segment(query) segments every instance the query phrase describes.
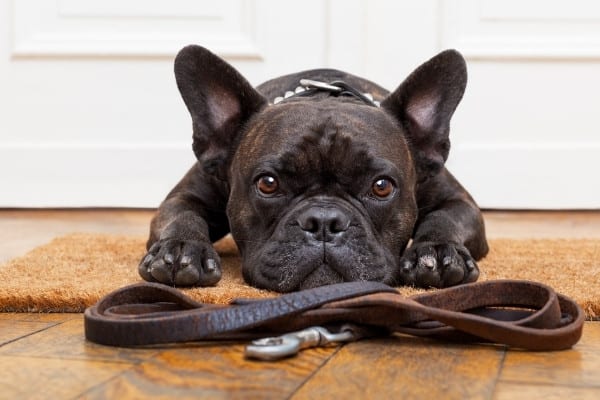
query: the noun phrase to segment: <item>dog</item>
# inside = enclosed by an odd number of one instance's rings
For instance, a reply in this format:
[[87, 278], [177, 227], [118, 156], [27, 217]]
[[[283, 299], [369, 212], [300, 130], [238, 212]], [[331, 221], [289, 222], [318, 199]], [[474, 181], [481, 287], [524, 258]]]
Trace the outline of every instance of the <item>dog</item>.
[[467, 81], [466, 62], [457, 50], [445, 50], [420, 66], [391, 93], [366, 79], [333, 69], [316, 69], [274, 78], [255, 88], [232, 66], [206, 49], [192, 44], [182, 49], [175, 58], [174, 70], [178, 87], [193, 121], [193, 148], [197, 161], [163, 201], [151, 223], [146, 253], [137, 269], [144, 280], [180, 286], [214, 286], [221, 278], [220, 260], [211, 243], [231, 232], [242, 257], [242, 275], [249, 285], [282, 293], [346, 281], [377, 281], [391, 285], [407, 285], [438, 288], [476, 281], [480, 273], [476, 262], [488, 252], [483, 217], [474, 200], [444, 166], [450, 149], [449, 122], [463, 95]]

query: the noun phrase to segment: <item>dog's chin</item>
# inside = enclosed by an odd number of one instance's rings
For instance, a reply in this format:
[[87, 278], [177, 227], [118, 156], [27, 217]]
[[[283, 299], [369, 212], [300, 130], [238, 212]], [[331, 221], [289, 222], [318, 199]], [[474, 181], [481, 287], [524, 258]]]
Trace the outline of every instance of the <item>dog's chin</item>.
[[257, 257], [243, 257], [243, 268], [244, 278], [250, 285], [260, 288], [281, 292], [288, 292], [312, 288], [337, 283], [353, 281], [375, 281], [390, 284], [394, 283], [396, 260], [383, 249], [363, 248], [354, 249], [344, 246], [328, 246], [324, 244], [317, 246], [301, 246], [293, 245], [289, 243], [271, 243], [266, 245]]
[[344, 277], [339, 273], [333, 269], [327, 264], [322, 264], [317, 267], [303, 279], [297, 289], [302, 290], [336, 283], [340, 283], [344, 282]]
[[301, 281], [299, 287], [298, 285], [298, 290], [310, 289], [316, 287], [320, 286], [331, 285], [335, 283], [340, 283], [344, 282], [344, 277], [339, 273], [326, 264], [322, 264], [321, 266], [316, 268]]

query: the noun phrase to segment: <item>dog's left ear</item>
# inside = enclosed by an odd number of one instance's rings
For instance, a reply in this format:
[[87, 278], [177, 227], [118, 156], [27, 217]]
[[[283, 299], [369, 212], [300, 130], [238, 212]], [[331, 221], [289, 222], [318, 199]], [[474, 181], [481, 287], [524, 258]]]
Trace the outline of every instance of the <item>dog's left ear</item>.
[[440, 172], [448, 156], [450, 146], [449, 137], [449, 128], [450, 120], [463, 95], [467, 80], [467, 73], [465, 60], [460, 53], [454, 50], [446, 50], [420, 66], [391, 94], [381, 103], [382, 107], [392, 113], [401, 123], [409, 138], [415, 159], [418, 174], [421, 181], [431, 177]]
[[177, 84], [184, 101], [191, 115], [193, 123], [193, 150], [204, 171], [223, 180], [226, 178], [228, 164], [244, 124], [254, 114], [267, 104], [267, 100], [262, 97], [236, 69], [222, 59], [201, 46], [191, 45], [182, 49], [175, 58], [174, 68]]

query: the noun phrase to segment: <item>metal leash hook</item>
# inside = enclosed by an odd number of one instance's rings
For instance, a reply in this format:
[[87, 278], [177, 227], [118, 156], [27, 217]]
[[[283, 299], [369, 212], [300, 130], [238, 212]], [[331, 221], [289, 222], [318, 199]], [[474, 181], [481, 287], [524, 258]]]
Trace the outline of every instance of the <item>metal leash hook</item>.
[[353, 330], [348, 327], [341, 329], [339, 333], [333, 333], [322, 327], [316, 326], [304, 329], [299, 331], [286, 334], [276, 337], [265, 338], [252, 341], [245, 349], [245, 357], [248, 358], [267, 361], [272, 361], [296, 355], [300, 350], [308, 348], [324, 346], [331, 343], [347, 342], [356, 340], [360, 338]]

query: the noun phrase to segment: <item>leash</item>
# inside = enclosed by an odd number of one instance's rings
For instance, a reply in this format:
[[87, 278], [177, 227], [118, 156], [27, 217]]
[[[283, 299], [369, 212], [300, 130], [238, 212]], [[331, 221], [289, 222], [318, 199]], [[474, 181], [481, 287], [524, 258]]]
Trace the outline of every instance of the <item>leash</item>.
[[377, 282], [353, 282], [330, 285], [282, 295], [273, 299], [259, 300], [236, 300], [228, 305], [213, 305], [196, 302], [172, 287], [154, 283], [140, 283], [116, 290], [85, 311], [84, 317], [86, 338], [92, 342], [112, 346], [139, 346], [207, 340], [255, 340], [246, 349], [246, 357], [271, 360], [290, 356], [305, 348], [375, 336], [403, 334], [463, 342], [488, 342], [516, 348], [540, 351], [562, 350], [570, 348], [580, 340], [585, 317], [580, 307], [568, 297], [558, 294], [550, 287], [537, 282], [510, 280], [498, 280], [472, 283], [434, 291], [410, 297], [403, 297], [393, 288]]

